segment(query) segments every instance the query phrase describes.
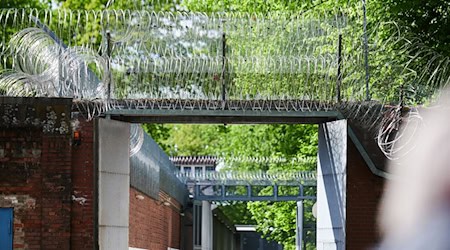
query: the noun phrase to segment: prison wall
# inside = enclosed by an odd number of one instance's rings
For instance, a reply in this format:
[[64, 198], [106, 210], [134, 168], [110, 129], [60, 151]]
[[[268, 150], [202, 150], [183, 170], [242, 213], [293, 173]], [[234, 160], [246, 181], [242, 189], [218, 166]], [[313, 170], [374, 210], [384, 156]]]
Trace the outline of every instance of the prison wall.
[[94, 249], [94, 235], [96, 224], [96, 219], [95, 204], [96, 200], [95, 191], [95, 170], [94, 166], [95, 162], [94, 155], [94, 121], [87, 121], [83, 116], [79, 116], [74, 127], [79, 133], [81, 141], [73, 143], [72, 150], [72, 174], [71, 178], [72, 186], [72, 192], [71, 196], [72, 200], [71, 221], [71, 245], [72, 249]]
[[347, 175], [347, 179], [346, 234], [346, 249], [352, 250], [373, 249], [380, 240], [376, 224], [378, 209], [383, 190], [384, 183], [384, 179], [373, 174], [367, 165], [353, 142], [348, 137]]
[[[84, 116], [72, 111], [72, 100], [60, 98], [20, 98], [0, 97], [0, 208], [7, 208], [13, 210], [13, 249], [96, 249], [98, 245], [98, 168], [96, 152], [96, 138], [95, 121], [87, 121]], [[189, 212], [185, 210], [187, 194], [184, 185], [173, 176], [174, 166], [166, 166], [160, 174], [160, 164], [170, 162], [168, 158], [153, 142], [152, 151], [147, 153], [155, 153], [151, 169], [145, 170], [147, 175], [135, 170], [131, 184], [126, 191], [130, 217], [129, 246], [146, 249], [180, 249], [192, 242], [192, 233], [185, 232], [193, 222], [183, 216]], [[74, 138], [74, 131], [78, 132], [79, 138]], [[164, 180], [165, 184], [159, 185], [160, 180]], [[150, 195], [144, 192], [151, 190]], [[158, 183], [150, 183], [156, 179]], [[155, 178], [148, 178], [150, 174]], [[142, 178], [137, 181], [136, 176]]]
[[[130, 222], [129, 241], [130, 247], [142, 249], [166, 250], [171, 248], [176, 249], [186, 249], [189, 240], [187, 238], [192, 237], [187, 235], [186, 218], [182, 218], [187, 213], [186, 209], [188, 193], [185, 186], [175, 175], [176, 169], [168, 157], [158, 145], [148, 135], [144, 134], [142, 145], [138, 151], [130, 157], [130, 177], [131, 181], [130, 196]], [[181, 237], [182, 233], [184, 238]]]
[[4, 129], [0, 136], [1, 151], [0, 156], [0, 207], [9, 207], [14, 209], [14, 249], [40, 249], [44, 247], [48, 249], [68, 249], [70, 245], [71, 194], [72, 190], [71, 179], [71, 153], [70, 140], [64, 135], [60, 136], [56, 135], [43, 135], [38, 131], [34, 130], [22, 131]]
[[172, 199], [166, 194], [164, 192], [160, 192], [160, 198], [157, 200], [131, 187], [130, 192], [130, 210], [129, 245], [134, 248], [158, 250], [166, 250], [169, 248], [180, 249], [181, 215], [180, 216], [181, 206], [177, 201]]
[[1, 116], [0, 127], [0, 208], [13, 208], [13, 249], [70, 249], [72, 200], [71, 196], [73, 188], [71, 180], [72, 172], [72, 149], [68, 117], [70, 113], [70, 100], [64, 99], [47, 99], [35, 105], [35, 98], [9, 98], [1, 97], [0, 112]]

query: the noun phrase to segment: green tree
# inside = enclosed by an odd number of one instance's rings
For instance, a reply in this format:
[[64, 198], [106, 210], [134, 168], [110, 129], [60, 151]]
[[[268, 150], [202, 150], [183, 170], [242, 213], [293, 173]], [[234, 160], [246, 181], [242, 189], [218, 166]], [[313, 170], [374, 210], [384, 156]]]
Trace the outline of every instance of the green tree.
[[369, 14], [374, 20], [393, 21], [400, 23], [405, 30], [403, 32], [411, 33], [410, 35], [420, 39], [424, 44], [434, 49], [438, 52], [447, 55], [450, 53], [450, 36], [448, 29], [450, 18], [448, 14], [450, 10], [450, 1], [446, 0], [431, 0], [427, 1], [413, 0], [389, 0], [385, 1], [369, 1]]
[[51, 5], [51, 0], [0, 0], [0, 4], [1, 8], [6, 8], [4, 9], [11, 8], [36, 8], [40, 9], [49, 8]]
[[[51, 5], [51, 0], [0, 0], [0, 12], [9, 9], [19, 9], [21, 8], [36, 9], [40, 10], [49, 8]], [[7, 48], [7, 44], [3, 44], [8, 42], [13, 34], [19, 30], [10, 26], [13, 22], [10, 18], [7, 22], [3, 24], [4, 26], [0, 31], [0, 49], [3, 50]], [[0, 66], [0, 71], [11, 67], [10, 59], [6, 61], [1, 63]], [[1, 50], [0, 53], [4, 53]]]
[[164, 124], [146, 123], [148, 124], [143, 124], [142, 126], [145, 132], [151, 136], [156, 142], [158, 142], [160, 147], [166, 152], [170, 154], [172, 152], [170, 146], [171, 145], [165, 142], [170, 138], [171, 134], [172, 131], [170, 126]]

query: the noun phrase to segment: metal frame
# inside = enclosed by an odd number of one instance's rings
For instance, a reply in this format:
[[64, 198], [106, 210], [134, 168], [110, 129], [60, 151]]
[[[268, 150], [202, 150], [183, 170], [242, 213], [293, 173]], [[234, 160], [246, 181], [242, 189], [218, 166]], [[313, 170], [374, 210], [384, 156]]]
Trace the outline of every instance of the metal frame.
[[[297, 172], [272, 173], [260, 172], [211, 172], [195, 175], [187, 173], [177, 173], [178, 178], [186, 184], [194, 200], [209, 201], [298, 201], [307, 199], [314, 200], [314, 196], [305, 195], [304, 191], [305, 187], [312, 187], [316, 186], [316, 176], [314, 172], [302, 171]], [[285, 195], [281, 194], [280, 190], [283, 187], [294, 187], [295, 192]], [[270, 194], [262, 195], [257, 195], [257, 188], [271, 188]], [[232, 188], [237, 188], [242, 187], [241, 194], [226, 191]]]
[[[200, 219], [198, 217], [199, 202], [224, 201], [270, 201], [274, 202], [285, 201], [297, 201], [296, 222], [296, 246], [297, 250], [302, 250], [306, 243], [303, 241], [304, 227], [304, 200], [315, 200], [317, 196], [311, 196], [305, 195], [305, 187], [316, 187], [316, 175], [312, 172], [288, 172], [277, 174], [271, 174], [263, 172], [223, 172], [213, 172], [197, 175], [179, 173], [178, 177], [185, 182], [193, 197], [194, 208], [193, 222], [194, 241], [199, 235], [198, 223]], [[253, 191], [255, 187], [272, 187], [271, 195], [254, 195]], [[226, 191], [228, 187], [241, 187], [245, 188], [245, 194], [239, 195], [228, 195]], [[296, 188], [296, 194], [280, 195], [280, 187], [292, 187]], [[194, 244], [194, 249], [198, 249], [199, 246]], [[214, 190], [215, 186], [219, 190]]]
[[[193, 196], [194, 200], [209, 201], [293, 201], [310, 200], [314, 200], [317, 198], [314, 196], [308, 196], [304, 194], [304, 185], [300, 184], [296, 185], [280, 185], [276, 184], [268, 185], [255, 185], [249, 184], [245, 185], [215, 184], [202, 184], [198, 183], [193, 186]], [[273, 189], [272, 195], [257, 196], [253, 195], [253, 187], [257, 186], [272, 187]], [[246, 187], [246, 195], [227, 195], [226, 191], [227, 187]], [[279, 195], [279, 187], [281, 186], [298, 187], [298, 192], [294, 195]], [[209, 195], [202, 191], [202, 189], [210, 188], [214, 186], [220, 187], [220, 194], [214, 194]]]
[[281, 123], [285, 123], [300, 124], [298, 123], [316, 124], [336, 120], [340, 113], [332, 110], [324, 111], [288, 111], [266, 110], [233, 110], [229, 109], [225, 110], [198, 110], [180, 109], [176, 110], [142, 109], [113, 109], [104, 113], [114, 119], [137, 123], [202, 123], [209, 124], [213, 123], [224, 124], [247, 124], [251, 123], [256, 124]]

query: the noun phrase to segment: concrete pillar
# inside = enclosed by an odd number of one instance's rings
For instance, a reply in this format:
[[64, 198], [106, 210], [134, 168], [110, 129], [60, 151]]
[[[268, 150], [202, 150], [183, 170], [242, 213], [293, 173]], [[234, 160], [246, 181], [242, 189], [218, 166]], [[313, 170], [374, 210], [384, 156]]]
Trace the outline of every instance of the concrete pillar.
[[347, 124], [346, 120], [340, 120], [319, 125], [319, 142], [317, 188], [317, 250], [345, 250], [346, 202], [346, 187], [347, 145]]
[[303, 227], [304, 209], [303, 200], [299, 201], [297, 201], [297, 205], [296, 222], [296, 250], [302, 250], [303, 234]]
[[96, 122], [96, 140], [98, 180], [98, 244], [100, 250], [128, 250], [129, 216], [129, 189], [130, 185], [129, 146], [130, 129], [128, 123], [120, 122], [107, 119], [98, 119]]
[[202, 201], [202, 211], [201, 232], [201, 242], [202, 250], [212, 250], [213, 248], [213, 217], [211, 207], [211, 203], [208, 201]]

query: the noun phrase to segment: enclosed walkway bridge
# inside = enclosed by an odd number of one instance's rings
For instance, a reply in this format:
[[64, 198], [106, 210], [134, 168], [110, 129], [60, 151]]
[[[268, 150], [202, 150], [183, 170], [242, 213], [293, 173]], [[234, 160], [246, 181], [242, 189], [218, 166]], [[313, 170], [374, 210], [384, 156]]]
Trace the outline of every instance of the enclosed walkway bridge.
[[266, 172], [217, 172], [213, 171], [202, 174], [182, 173], [178, 173], [179, 178], [183, 179], [195, 200], [218, 201], [298, 201], [308, 199], [315, 199], [316, 172], [279, 172], [271, 174]]

